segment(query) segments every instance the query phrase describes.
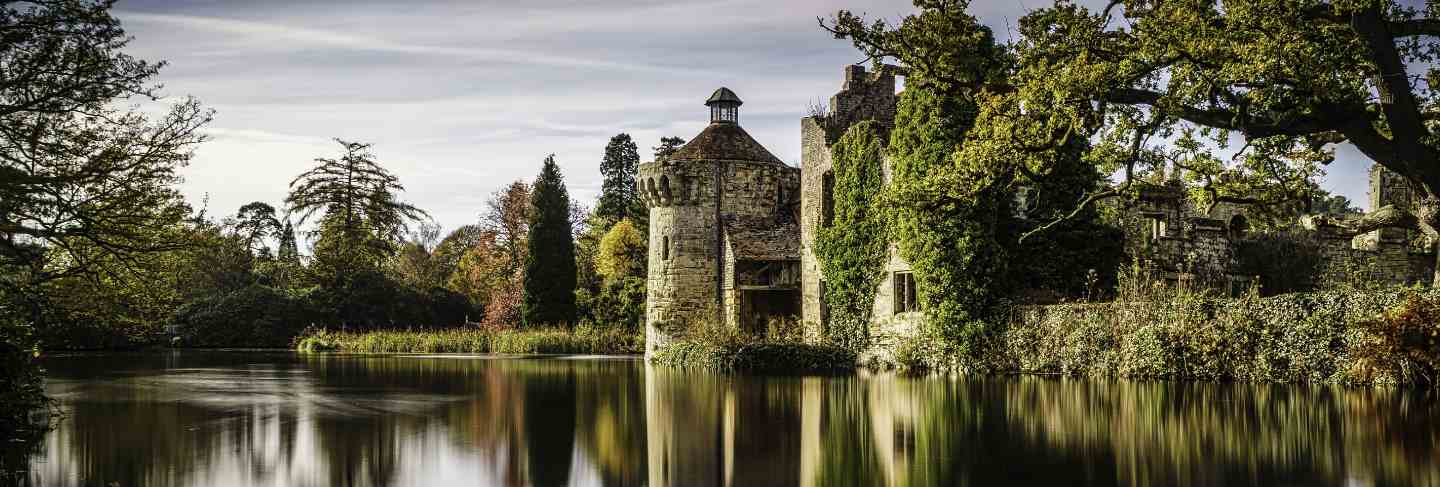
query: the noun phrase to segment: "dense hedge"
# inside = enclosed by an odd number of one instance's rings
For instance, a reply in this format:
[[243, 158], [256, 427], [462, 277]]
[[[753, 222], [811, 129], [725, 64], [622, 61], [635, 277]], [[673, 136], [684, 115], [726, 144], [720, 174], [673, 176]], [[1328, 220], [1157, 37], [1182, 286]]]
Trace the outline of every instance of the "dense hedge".
[[354, 333], [319, 330], [311, 330], [296, 339], [296, 349], [303, 352], [335, 351], [357, 353], [505, 353], [528, 354], [641, 354], [645, 347], [643, 334], [617, 329], [601, 329], [582, 324], [571, 330], [556, 328], [551, 329], [497, 330], [474, 328], [462, 328], [432, 331], [374, 331]]
[[695, 367], [721, 371], [738, 371], [760, 373], [834, 373], [852, 371], [856, 368], [857, 358], [854, 352], [837, 346], [809, 344], [794, 342], [772, 342], [762, 341], [738, 343], [717, 343], [695, 340], [674, 343], [657, 352], [651, 361], [656, 364], [677, 367]]
[[307, 293], [292, 293], [266, 286], [252, 285], [230, 293], [201, 299], [186, 304], [176, 311], [175, 322], [181, 329], [183, 344], [190, 346], [285, 347], [304, 328], [317, 321], [324, 322], [325, 316]]
[[1440, 362], [1440, 292], [1399, 289], [1380, 291], [1339, 290], [1268, 297], [1223, 298], [1183, 296], [1161, 301], [1033, 307], [1016, 311], [1014, 320], [990, 347], [982, 363], [960, 364], [933, 359], [939, 354], [907, 349], [903, 360], [957, 365], [996, 372], [1055, 373], [1073, 376], [1258, 381], [1292, 383], [1389, 384], [1436, 383]]

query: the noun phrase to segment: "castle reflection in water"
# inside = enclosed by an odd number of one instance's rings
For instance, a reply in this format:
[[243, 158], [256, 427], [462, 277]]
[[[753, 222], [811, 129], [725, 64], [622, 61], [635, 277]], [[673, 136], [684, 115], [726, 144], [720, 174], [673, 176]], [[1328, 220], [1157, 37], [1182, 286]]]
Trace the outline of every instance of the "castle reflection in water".
[[650, 367], [638, 360], [481, 358], [184, 352], [164, 355], [75, 355], [48, 359], [53, 378], [49, 386], [69, 415], [37, 450], [7, 457], [7, 470], [23, 469], [18, 483], [36, 485], [558, 485], [889, 485], [898, 486], [1063, 484], [1068, 485], [1163, 484], [1440, 485], [1437, 412], [1431, 392], [1317, 387], [1015, 378], [989, 379], [871, 375], [836, 377], [750, 377]]

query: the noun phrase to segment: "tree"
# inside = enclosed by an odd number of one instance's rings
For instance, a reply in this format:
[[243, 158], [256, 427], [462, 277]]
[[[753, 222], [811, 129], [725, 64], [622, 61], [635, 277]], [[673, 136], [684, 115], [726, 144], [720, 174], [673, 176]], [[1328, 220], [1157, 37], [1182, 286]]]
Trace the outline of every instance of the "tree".
[[631, 220], [625, 219], [615, 224], [600, 238], [594, 253], [592, 266], [599, 281], [591, 292], [588, 312], [596, 323], [626, 327], [638, 327], [643, 321], [644, 316], [647, 249], [645, 237]]
[[636, 145], [628, 134], [622, 133], [611, 138], [605, 149], [605, 153], [600, 163], [600, 171], [604, 178], [599, 199], [593, 214], [601, 221], [606, 229], [614, 223], [628, 218], [637, 220], [648, 219], [648, 209], [641, 200], [636, 185], [638, 166], [640, 162]]
[[[1416, 229], [1440, 243], [1440, 144], [1434, 136], [1438, 93], [1427, 87], [1440, 71], [1430, 70], [1424, 78], [1410, 74], [1411, 67], [1428, 65], [1436, 59], [1435, 38], [1440, 36], [1440, 21], [1432, 8], [1419, 10], [1391, 0], [1203, 2], [1115, 1], [1096, 12], [1064, 1], [1032, 12], [1020, 20], [1017, 39], [1001, 57], [980, 56], [989, 33], [963, 13], [969, 2], [961, 0], [919, 0], [920, 13], [895, 28], [841, 11], [826, 28], [853, 42], [873, 59], [897, 59], [906, 70], [980, 102], [983, 123], [1006, 127], [995, 140], [1025, 152], [1045, 152], [1075, 138], [1100, 141], [1090, 160], [1107, 173], [1123, 170], [1124, 180], [1116, 186], [1090, 193], [1076, 207], [1134, 189], [1134, 182], [1166, 159], [1153, 138], [1177, 139], [1182, 150], [1201, 143], [1227, 149], [1232, 137], [1243, 142], [1231, 158], [1171, 158], [1216, 201], [1231, 201], [1262, 206], [1309, 199], [1319, 167], [1332, 161], [1336, 145], [1349, 143], [1371, 161], [1406, 178], [1417, 195], [1414, 204], [1385, 206], [1353, 221], [1335, 222], [1355, 235], [1387, 226]], [[1025, 170], [1043, 174], [1047, 166], [1038, 160]]]
[[508, 257], [506, 262], [510, 266], [507, 271], [518, 271], [525, 261], [531, 216], [531, 187], [522, 181], [516, 181], [492, 194], [487, 203], [487, 212], [482, 215], [480, 225], [487, 231], [494, 233], [496, 241], [505, 251]]
[[522, 319], [527, 326], [572, 324], [576, 316], [575, 296], [576, 276], [575, 255], [568, 193], [558, 166], [552, 155], [545, 159], [541, 172], [534, 184], [531, 196], [528, 247], [525, 259]]
[[660, 161], [665, 160], [676, 152], [681, 147], [687, 142], [684, 139], [679, 137], [670, 136], [660, 138], [660, 145], [652, 148], [654, 151], [654, 161]]
[[18, 429], [28, 425], [29, 410], [42, 404], [33, 331], [43, 327], [45, 287], [62, 279], [97, 276], [101, 266], [111, 278], [144, 271], [164, 252], [188, 245], [175, 227], [191, 212], [176, 189], [177, 170], [188, 163], [193, 147], [205, 139], [198, 130], [211, 119], [211, 113], [191, 98], [172, 105], [166, 114], [154, 119], [130, 107], [140, 100], [159, 101], [160, 95], [152, 79], [163, 64], [151, 63], [124, 54], [130, 39], [110, 12], [113, 1], [56, 0], [40, 2], [0, 1], [0, 363], [5, 364], [0, 389], [0, 437], [20, 438]]
[[275, 214], [275, 210], [271, 205], [257, 201], [242, 206], [237, 213], [234, 229], [244, 241], [247, 249], [254, 255], [269, 255], [269, 249], [264, 243], [265, 239], [273, 237], [280, 237], [284, 229]]
[[646, 272], [646, 245], [643, 235], [629, 219], [616, 223], [600, 240], [595, 265], [597, 274], [603, 278], [611, 280], [634, 276], [643, 276]]
[[287, 218], [279, 235], [279, 241], [277, 253], [277, 259], [283, 262], [299, 264], [299, 253], [297, 240], [294, 228], [291, 222]]
[[298, 215], [302, 224], [317, 212], [324, 213], [321, 232], [332, 230], [336, 232], [341, 244], [353, 248], [368, 247], [387, 254], [410, 223], [429, 217], [426, 212], [409, 204], [396, 200], [394, 195], [404, 190], [397, 177], [381, 166], [369, 151], [371, 145], [335, 139], [342, 146], [343, 154], [337, 159], [315, 158], [315, 167], [297, 176], [290, 184], [290, 193], [285, 200], [291, 212]]
[[310, 281], [323, 291], [317, 299], [344, 323], [365, 323], [371, 325], [402, 318], [394, 301], [384, 296], [396, 292], [397, 285], [382, 270], [381, 265], [393, 255], [408, 224], [429, 217], [424, 211], [396, 199], [396, 194], [404, 190], [397, 177], [383, 168], [368, 151], [369, 145], [336, 139], [344, 151], [339, 159], [317, 158], [315, 167], [296, 177], [290, 184], [291, 190], [286, 199], [290, 212], [299, 216], [301, 224], [317, 213], [321, 213], [312, 263], [307, 269]]

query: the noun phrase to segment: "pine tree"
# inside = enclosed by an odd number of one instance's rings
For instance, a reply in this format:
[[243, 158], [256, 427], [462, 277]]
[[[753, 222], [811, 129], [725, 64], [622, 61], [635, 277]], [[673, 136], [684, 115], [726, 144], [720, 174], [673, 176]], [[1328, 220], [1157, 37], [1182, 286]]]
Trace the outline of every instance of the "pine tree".
[[295, 232], [292, 224], [287, 218], [280, 234], [277, 255], [278, 259], [285, 262], [298, 262], [299, 258], [298, 245]]
[[638, 221], [648, 221], [648, 209], [640, 200], [636, 185], [639, 160], [637, 146], [628, 134], [622, 133], [613, 137], [606, 146], [604, 156], [600, 164], [600, 171], [604, 177], [601, 194], [594, 212], [599, 224], [607, 229], [611, 225], [627, 218]]
[[524, 274], [524, 291], [522, 309], [522, 320], [526, 326], [552, 325], [571, 325], [575, 319], [576, 307], [574, 291], [576, 286], [576, 264], [568, 194], [558, 166], [553, 155], [546, 158], [541, 172], [532, 188], [530, 220]]
[[671, 156], [681, 147], [686, 143], [685, 139], [678, 137], [671, 136], [660, 138], [660, 145], [652, 148], [654, 151], [654, 161], [661, 161]]

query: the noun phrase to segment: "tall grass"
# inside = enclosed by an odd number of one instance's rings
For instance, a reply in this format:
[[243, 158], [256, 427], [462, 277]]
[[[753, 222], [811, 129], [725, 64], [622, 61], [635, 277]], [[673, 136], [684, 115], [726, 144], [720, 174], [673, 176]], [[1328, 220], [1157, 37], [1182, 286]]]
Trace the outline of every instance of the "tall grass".
[[335, 351], [357, 353], [496, 353], [519, 354], [641, 354], [644, 349], [644, 335], [632, 330], [599, 328], [583, 324], [572, 329], [561, 328], [513, 329], [463, 328], [428, 331], [382, 331], [352, 332], [317, 330], [308, 330], [296, 339], [296, 350], [304, 352]]

